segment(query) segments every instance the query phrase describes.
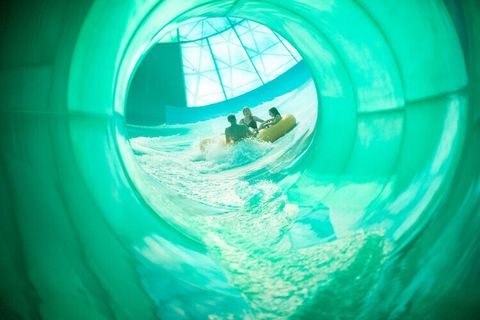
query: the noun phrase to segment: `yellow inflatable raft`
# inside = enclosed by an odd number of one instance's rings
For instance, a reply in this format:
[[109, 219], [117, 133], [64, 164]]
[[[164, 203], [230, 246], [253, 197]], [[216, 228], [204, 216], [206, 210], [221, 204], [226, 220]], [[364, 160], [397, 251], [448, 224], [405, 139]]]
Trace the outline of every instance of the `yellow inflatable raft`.
[[[274, 125], [270, 127], [265, 129], [261, 129], [256, 137], [258, 139], [267, 142], [273, 142], [275, 141], [290, 131], [296, 124], [296, 120], [294, 116], [290, 114], [287, 114], [283, 116], [281, 121]], [[201, 140], [199, 144], [200, 150], [204, 155], [211, 144], [215, 147], [227, 147], [225, 139], [225, 134], [220, 136], [214, 136], [207, 138]]]
[[285, 114], [282, 118], [278, 123], [268, 128], [260, 130], [257, 136], [258, 139], [268, 142], [273, 142], [275, 141], [293, 129], [296, 124], [296, 120], [294, 116], [290, 114]]

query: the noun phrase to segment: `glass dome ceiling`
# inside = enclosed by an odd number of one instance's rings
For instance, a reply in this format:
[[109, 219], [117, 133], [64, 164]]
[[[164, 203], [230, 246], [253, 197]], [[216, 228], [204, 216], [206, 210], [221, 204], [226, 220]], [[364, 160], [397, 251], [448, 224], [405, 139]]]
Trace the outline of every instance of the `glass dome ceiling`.
[[264, 26], [249, 20], [227, 17], [220, 18], [204, 18], [191, 20], [177, 29], [169, 38], [180, 42], [181, 48], [187, 100], [188, 107], [196, 107], [208, 105], [230, 99], [250, 91], [274, 79], [298, 63], [302, 58], [298, 53], [283, 37]]

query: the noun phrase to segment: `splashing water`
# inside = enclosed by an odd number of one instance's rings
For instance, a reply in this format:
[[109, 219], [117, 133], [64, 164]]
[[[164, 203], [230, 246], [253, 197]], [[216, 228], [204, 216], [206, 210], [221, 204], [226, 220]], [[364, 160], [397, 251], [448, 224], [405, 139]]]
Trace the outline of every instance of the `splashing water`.
[[[211, 254], [224, 271], [231, 286], [238, 289], [250, 308], [247, 313], [257, 318], [290, 317], [295, 314], [309, 313], [308, 302], [328, 297], [330, 304], [324, 305], [323, 309], [328, 315], [328, 308], [339, 308], [335, 297], [346, 293], [328, 286], [334, 279], [354, 282], [356, 277], [370, 277], [369, 284], [378, 276], [372, 269], [379, 270], [386, 254], [391, 250], [390, 244], [384, 239], [382, 229], [359, 230], [341, 238], [336, 236], [329, 217], [328, 209], [323, 206], [307, 207], [299, 200], [289, 194], [289, 189], [296, 181], [299, 169], [292, 165], [301, 157], [301, 151], [308, 148], [315, 119], [311, 116], [316, 110], [316, 97], [313, 84], [309, 83], [298, 90], [252, 109], [255, 115], [264, 114], [272, 105], [279, 106], [280, 112], [295, 114], [298, 124], [292, 131], [274, 143], [267, 143], [255, 140], [245, 140], [226, 148], [221, 133], [226, 123], [225, 119], [221, 118], [186, 126], [188, 133], [154, 137], [138, 137], [130, 140], [140, 166], [153, 178], [151, 190], [162, 199], [167, 192], [180, 198], [176, 202], [181, 203], [180, 214], [178, 208], [170, 211], [167, 206], [158, 214], [207, 245]], [[343, 301], [346, 315], [355, 312], [356, 301], [353, 296], [351, 301]], [[204, 152], [200, 152], [199, 141], [206, 138], [211, 139]], [[362, 287], [357, 289], [358, 298], [365, 295], [366, 282], [362, 282]], [[306, 106], [300, 110], [299, 105]]]

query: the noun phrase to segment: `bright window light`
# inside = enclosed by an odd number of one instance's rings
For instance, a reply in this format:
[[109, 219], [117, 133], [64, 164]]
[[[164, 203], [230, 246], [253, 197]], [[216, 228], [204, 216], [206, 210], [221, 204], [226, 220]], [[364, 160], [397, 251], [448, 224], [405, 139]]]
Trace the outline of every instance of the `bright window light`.
[[253, 90], [281, 75], [301, 60], [301, 56], [284, 38], [266, 27], [252, 21], [230, 17], [228, 18], [204, 18], [191, 20], [179, 28], [177, 34], [181, 45], [188, 107], [198, 107], [208, 105], [230, 99]]

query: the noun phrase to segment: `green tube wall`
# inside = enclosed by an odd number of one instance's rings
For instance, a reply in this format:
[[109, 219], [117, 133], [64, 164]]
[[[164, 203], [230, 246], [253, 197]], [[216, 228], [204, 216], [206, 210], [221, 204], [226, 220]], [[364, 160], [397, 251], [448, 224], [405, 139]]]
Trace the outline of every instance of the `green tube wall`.
[[[130, 77], [146, 49], [159, 37], [190, 17], [231, 15], [259, 22], [282, 34], [302, 54], [313, 75], [319, 101], [318, 118], [311, 146], [302, 160], [302, 170], [295, 187], [306, 195], [305, 200], [327, 204], [338, 224], [347, 229], [384, 226], [393, 245], [377, 284], [365, 283], [367, 296], [351, 304], [350, 314], [334, 308], [335, 301], [310, 301], [299, 307], [293, 318], [343, 319], [353, 315], [367, 319], [475, 318], [480, 306], [480, 209], [480, 63], [480, 7], [477, 1], [385, 1], [251, 0], [77, 1], [47, 0], [7, 4], [1, 16], [1, 124], [0, 307], [1, 319], [101, 319], [202, 318], [215, 314], [229, 314], [242, 319], [250, 308], [231, 285], [202, 242], [161, 216], [162, 206], [171, 199], [154, 199], [142, 181], [147, 178], [137, 166], [125, 135], [124, 106]], [[152, 296], [151, 284], [138, 276], [138, 248], [153, 236], [164, 246], [160, 265], [162, 295]], [[333, 287], [345, 286], [344, 294], [331, 299], [348, 299], [353, 284], [334, 279]], [[345, 230], [340, 227], [335, 231], [340, 237]]]

